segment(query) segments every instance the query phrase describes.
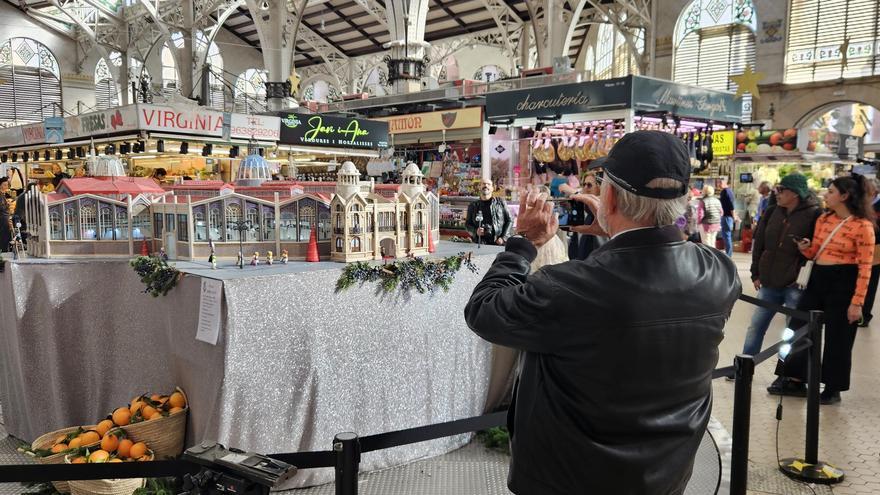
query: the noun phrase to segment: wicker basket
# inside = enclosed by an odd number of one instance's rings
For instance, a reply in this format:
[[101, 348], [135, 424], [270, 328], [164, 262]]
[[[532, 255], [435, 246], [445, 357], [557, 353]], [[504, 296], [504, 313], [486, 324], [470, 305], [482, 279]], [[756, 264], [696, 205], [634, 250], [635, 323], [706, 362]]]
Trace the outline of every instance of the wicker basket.
[[[32, 450], [45, 449], [51, 449], [56, 439], [60, 436], [65, 436], [75, 431], [80, 427], [70, 427], [47, 433], [37, 438], [32, 444]], [[64, 464], [66, 453], [63, 452], [43, 457], [36, 457], [37, 462], [41, 464]], [[60, 493], [70, 493], [70, 488], [68, 482], [64, 481], [51, 482]], [[94, 429], [95, 425], [81, 427], [82, 429], [87, 430]], [[98, 445], [100, 441], [87, 445], [82, 447], [90, 447]]]
[[186, 406], [182, 411], [157, 420], [139, 422], [121, 427], [133, 442], [143, 442], [149, 446], [156, 458], [162, 460], [180, 455], [184, 449], [186, 426], [186, 419], [189, 409], [189, 402], [183, 390], [178, 387], [176, 391], [182, 393], [186, 401]]
[[[71, 495], [130, 495], [137, 489], [145, 486], [145, 478], [130, 478], [128, 479], [111, 479], [89, 480], [73, 480], [69, 482]], [[64, 462], [69, 464], [69, 457], [65, 455]], [[155, 457], [152, 455], [150, 461]]]

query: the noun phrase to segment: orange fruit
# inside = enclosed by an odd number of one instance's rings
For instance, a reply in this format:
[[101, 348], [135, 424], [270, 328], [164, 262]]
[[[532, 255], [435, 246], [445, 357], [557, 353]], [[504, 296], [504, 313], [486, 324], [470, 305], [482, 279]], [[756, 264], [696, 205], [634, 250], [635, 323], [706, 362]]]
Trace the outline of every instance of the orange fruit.
[[113, 457], [115, 458], [111, 458], [108, 462], [113, 463], [121, 463], [123, 462], [122, 459], [121, 459], [117, 457]]
[[99, 424], [95, 427], [95, 431], [99, 433], [101, 437], [104, 437], [109, 430], [114, 426], [113, 421], [108, 419], [105, 419], [98, 423]]
[[87, 459], [86, 458], [82, 456], [80, 456], [73, 458], [71, 461], [72, 464], [81, 464], [86, 463]]
[[184, 410], [182, 407], [172, 407], [169, 412], [170, 414], [174, 414], [178, 412], [180, 412]]
[[186, 406], [186, 401], [184, 395], [179, 392], [174, 392], [169, 398], [169, 402], [172, 408], [177, 407], [182, 408]]
[[117, 455], [121, 457], [130, 457], [130, 450], [134, 443], [128, 438], [120, 440], [117, 449]]
[[80, 438], [83, 446], [90, 445], [98, 442], [102, 439], [99, 433], [95, 431], [90, 430], [81, 434], [79, 438]]
[[147, 453], [147, 447], [145, 443], [141, 442], [138, 442], [130, 446], [129, 457], [137, 459], [143, 456]]
[[119, 440], [117, 436], [112, 434], [107, 434], [109, 435], [105, 435], [101, 441], [101, 449], [108, 452], [112, 452], [116, 451], [119, 445]]
[[69, 442], [68, 447], [70, 449], [74, 449], [80, 447], [82, 444], [82, 439], [79, 437], [73, 439]]
[[88, 462], [93, 463], [99, 463], [108, 462], [110, 455], [107, 451], [103, 450], [96, 450], [90, 454], [88, 458]]
[[149, 398], [154, 402], [158, 402], [161, 398], [162, 397], [158, 394], [154, 394]]
[[124, 407], [120, 407], [113, 412], [112, 417], [113, 423], [119, 426], [124, 426], [129, 424], [131, 420], [131, 413], [128, 408]]
[[63, 443], [58, 443], [52, 447], [51, 451], [53, 454], [63, 452], [67, 450], [68, 449], [68, 445]]
[[151, 416], [157, 412], [157, 409], [151, 406], [147, 405], [141, 409], [141, 413], [142, 417], [146, 420], [150, 418]]
[[157, 411], [157, 412], [152, 415], [152, 416], [148, 418], [148, 421], [162, 419], [163, 417], [162, 413]]
[[132, 416], [146, 404], [141, 400], [136, 400], [131, 403], [131, 405], [129, 409], [131, 414]]

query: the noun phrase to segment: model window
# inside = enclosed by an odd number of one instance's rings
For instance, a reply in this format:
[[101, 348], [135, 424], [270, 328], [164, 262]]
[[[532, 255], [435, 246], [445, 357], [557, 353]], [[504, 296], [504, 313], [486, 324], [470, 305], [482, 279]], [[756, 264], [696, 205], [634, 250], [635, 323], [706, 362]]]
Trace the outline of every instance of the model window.
[[246, 218], [249, 223], [249, 228], [246, 232], [246, 241], [253, 242], [257, 242], [257, 231], [260, 227], [258, 211], [256, 207], [248, 207], [247, 209]]
[[79, 240], [77, 221], [77, 216], [75, 208], [72, 205], [65, 209], [64, 217], [65, 231], [65, 240]]
[[353, 237], [350, 242], [351, 246], [351, 251], [354, 252], [360, 252], [361, 250], [361, 241], [359, 237]]
[[61, 240], [65, 237], [63, 237], [62, 221], [60, 213], [57, 210], [50, 212], [49, 216], [50, 232], [50, 240]]
[[102, 206], [100, 209], [100, 239], [105, 240], [114, 240], [113, 231], [113, 214], [110, 206]]
[[403, 211], [404, 212], [400, 212], [400, 226], [402, 230], [407, 230], [409, 226], [407, 212]]
[[318, 232], [318, 241], [327, 240], [330, 238], [330, 230], [329, 211], [323, 211], [319, 213]]
[[126, 208], [117, 206], [115, 207], [116, 219], [116, 224], [114, 232], [115, 238], [118, 240], [128, 240], [128, 213]]
[[220, 241], [221, 237], [222, 223], [221, 209], [217, 206], [212, 206], [210, 210], [209, 224], [211, 239]]
[[132, 239], [148, 239], [152, 237], [152, 229], [149, 212], [146, 209], [132, 218]]
[[263, 224], [261, 229], [262, 233], [262, 240], [275, 240], [275, 231], [274, 212], [264, 208], [263, 215]]
[[299, 242], [308, 242], [311, 228], [315, 222], [315, 211], [313, 207], [309, 206], [305, 206], [300, 209], [299, 222], [299, 236], [298, 238]]
[[422, 230], [424, 227], [424, 215], [422, 211], [418, 211], [416, 217], [416, 222], [415, 229], [418, 230]]
[[160, 213], [154, 213], [155, 234], [154, 238], [160, 239], [163, 234], [163, 215]]
[[205, 221], [204, 214], [202, 211], [194, 211], [193, 214], [194, 221], [195, 241], [207, 241], [207, 225]]
[[343, 250], [343, 239], [340, 237], [336, 239], [336, 251], [338, 252], [342, 252]]
[[297, 209], [296, 203], [292, 203], [282, 208], [281, 213], [280, 227], [281, 231], [281, 240], [293, 241], [297, 241], [297, 227], [296, 223]]
[[415, 235], [415, 241], [416, 247], [424, 247], [424, 238], [423, 234], [417, 232]]
[[97, 237], [97, 209], [95, 205], [89, 204], [90, 205], [85, 205], [80, 208], [81, 234], [81, 238], [84, 240], [95, 240]]
[[178, 240], [183, 241], [188, 241], [188, 237], [187, 214], [177, 214], [177, 230]]
[[239, 241], [240, 237], [240, 231], [237, 229], [239, 224], [242, 220], [242, 210], [239, 204], [232, 203], [227, 205], [226, 210], [226, 241]]

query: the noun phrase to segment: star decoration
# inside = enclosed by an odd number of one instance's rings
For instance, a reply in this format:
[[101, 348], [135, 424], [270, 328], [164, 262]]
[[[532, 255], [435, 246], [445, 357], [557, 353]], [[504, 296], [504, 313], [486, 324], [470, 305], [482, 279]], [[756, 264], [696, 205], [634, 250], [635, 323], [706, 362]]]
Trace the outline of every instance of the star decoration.
[[794, 460], [791, 464], [788, 465], [788, 467], [792, 467], [800, 472], [802, 472], [804, 468], [811, 466], [811, 464], [805, 463], [802, 462], [798, 460]]
[[294, 72], [289, 76], [288, 80], [291, 86], [290, 92], [290, 96], [296, 96], [299, 91], [299, 86], [301, 81], [299, 76]]
[[850, 39], [846, 37], [844, 41], [838, 48], [841, 54], [842, 60], [841, 64], [842, 68], [846, 68], [848, 64], [848, 50], [850, 43]]
[[728, 79], [737, 84], [736, 99], [741, 99], [744, 93], [751, 93], [754, 98], [758, 99], [760, 96], [758, 84], [765, 76], [765, 74], [761, 72], [753, 72], [753, 69], [751, 65], [747, 65], [743, 73], [739, 75], [730, 75]]

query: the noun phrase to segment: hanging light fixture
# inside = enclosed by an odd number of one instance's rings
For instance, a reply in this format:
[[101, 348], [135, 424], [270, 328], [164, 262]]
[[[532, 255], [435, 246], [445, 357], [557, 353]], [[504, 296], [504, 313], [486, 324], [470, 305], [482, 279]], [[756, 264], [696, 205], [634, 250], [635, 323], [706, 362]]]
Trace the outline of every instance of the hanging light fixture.
[[61, 149], [60, 148], [55, 150], [55, 160], [62, 160], [63, 158], [63, 153]]
[[157, 141], [157, 152], [160, 153], [164, 153], [165, 149], [165, 145], [164, 140], [161, 139]]
[[184, 141], [182, 142], [181, 143], [179, 153], [182, 154], [187, 154], [188, 152], [188, 142]]

